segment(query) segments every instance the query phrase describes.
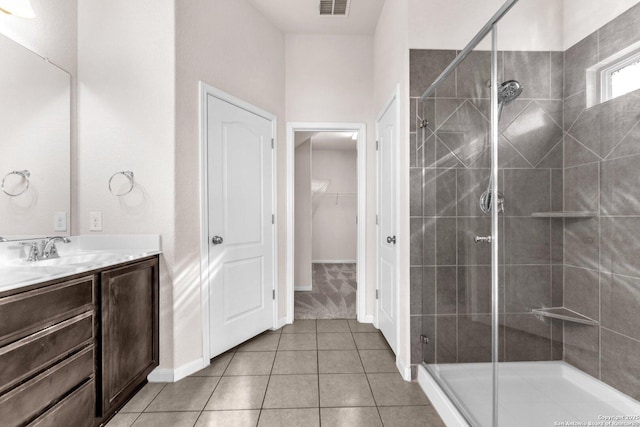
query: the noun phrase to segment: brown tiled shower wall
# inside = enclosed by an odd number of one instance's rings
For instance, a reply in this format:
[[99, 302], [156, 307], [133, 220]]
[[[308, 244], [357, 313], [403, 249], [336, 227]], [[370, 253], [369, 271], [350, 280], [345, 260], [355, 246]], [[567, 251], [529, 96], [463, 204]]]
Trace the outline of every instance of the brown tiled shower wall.
[[[499, 186], [506, 200], [505, 210], [500, 219], [501, 250], [500, 293], [500, 361], [564, 360], [639, 399], [640, 393], [640, 174], [634, 173], [640, 163], [640, 97], [638, 91], [586, 110], [586, 69], [640, 39], [640, 4], [564, 52], [499, 52], [498, 80], [519, 80], [526, 89], [518, 99], [505, 107], [500, 123]], [[490, 162], [489, 141], [489, 106], [490, 52], [474, 51], [425, 103], [419, 103], [419, 97], [458, 52], [441, 50], [412, 50], [410, 54], [411, 138], [411, 310], [412, 364], [486, 362], [491, 361], [490, 246], [474, 244], [473, 236], [490, 234], [490, 218], [481, 213], [477, 202], [488, 183]], [[531, 309], [564, 305], [601, 322], [599, 327], [536, 319]], [[599, 211], [599, 219], [554, 219], [530, 217], [533, 212], [564, 210]], [[420, 344], [421, 333], [429, 337], [429, 344]], [[428, 120], [428, 126], [421, 127], [420, 119]]]

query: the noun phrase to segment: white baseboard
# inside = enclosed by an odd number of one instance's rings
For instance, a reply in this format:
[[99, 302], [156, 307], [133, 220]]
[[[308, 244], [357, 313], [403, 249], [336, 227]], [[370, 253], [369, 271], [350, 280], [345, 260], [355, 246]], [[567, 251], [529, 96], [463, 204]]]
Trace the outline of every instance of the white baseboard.
[[411, 366], [409, 365], [405, 365], [403, 361], [400, 358], [396, 357], [396, 366], [398, 369], [401, 375], [405, 381], [410, 382], [411, 380]]
[[328, 264], [326, 263], [333, 264], [338, 264], [349, 263], [349, 264], [353, 263], [357, 263], [357, 260], [312, 260], [312, 264]]
[[312, 291], [313, 289], [312, 285], [297, 285], [294, 287], [294, 291]]
[[420, 365], [418, 368], [418, 383], [431, 402], [434, 407], [442, 419], [445, 425], [449, 427], [469, 427], [469, 425], [434, 379], [433, 379], [424, 366]]
[[373, 324], [374, 320], [374, 316], [372, 315], [366, 315], [356, 320], [361, 323], [369, 323]]
[[174, 369], [158, 368], [151, 372], [147, 378], [149, 382], [176, 382], [206, 367], [202, 359], [198, 359]]
[[281, 328], [285, 326], [288, 322], [287, 323], [287, 318], [286, 316], [279, 319], [278, 320], [276, 326], [271, 330], [276, 330]]

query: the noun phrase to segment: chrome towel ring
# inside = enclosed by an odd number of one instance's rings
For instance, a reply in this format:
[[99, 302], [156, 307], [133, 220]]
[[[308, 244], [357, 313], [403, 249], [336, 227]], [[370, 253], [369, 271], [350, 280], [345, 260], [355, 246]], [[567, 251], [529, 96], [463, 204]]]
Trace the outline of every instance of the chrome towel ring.
[[[128, 194], [133, 190], [134, 186], [134, 173], [131, 171], [120, 171], [113, 174], [109, 180], [108, 186], [110, 192], [114, 195], [119, 197], [124, 196]], [[119, 193], [114, 192], [112, 185], [114, 178], [119, 175], [123, 175], [129, 182], [128, 188], [126, 191]]]
[[[18, 171], [17, 169], [6, 174], [2, 179], [1, 188], [4, 193], [11, 197], [15, 197], [20, 195], [24, 193], [28, 189], [30, 185], [30, 170], [24, 170]], [[24, 182], [24, 186], [20, 191], [14, 192], [8, 191], [5, 187], [5, 180], [11, 175], [16, 175], [21, 176]]]

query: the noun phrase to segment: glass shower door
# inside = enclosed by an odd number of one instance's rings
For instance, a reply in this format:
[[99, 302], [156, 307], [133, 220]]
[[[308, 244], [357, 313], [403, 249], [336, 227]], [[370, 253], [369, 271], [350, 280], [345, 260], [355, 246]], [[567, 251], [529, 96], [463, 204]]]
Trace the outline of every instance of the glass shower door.
[[[436, 85], [425, 100], [416, 99], [416, 128], [415, 161], [411, 170], [412, 180], [420, 182], [420, 203], [416, 203], [417, 195], [412, 198], [412, 234], [421, 240], [412, 244], [412, 249], [419, 247], [420, 251], [412, 250], [411, 275], [413, 284], [421, 283], [422, 300], [419, 314], [421, 335], [420, 350], [424, 365], [456, 404], [471, 424], [481, 426], [493, 426], [493, 378], [494, 342], [492, 338], [492, 325], [497, 319], [492, 313], [492, 249], [497, 242], [490, 239], [495, 233], [492, 228], [492, 216], [482, 211], [480, 197], [489, 191], [492, 172], [491, 91], [492, 68], [497, 73], [502, 64], [492, 67], [493, 55], [490, 33], [446, 78]], [[443, 50], [411, 51], [411, 67], [421, 70], [421, 75], [412, 74], [412, 88], [422, 83], [427, 87], [460, 52]]]

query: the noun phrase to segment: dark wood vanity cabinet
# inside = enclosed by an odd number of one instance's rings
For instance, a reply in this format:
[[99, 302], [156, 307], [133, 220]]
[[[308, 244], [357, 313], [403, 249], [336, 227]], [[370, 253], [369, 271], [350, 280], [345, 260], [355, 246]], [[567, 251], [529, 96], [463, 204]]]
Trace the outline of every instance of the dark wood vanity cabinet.
[[158, 335], [158, 307], [159, 303], [158, 286], [159, 274], [157, 257], [143, 261], [103, 271], [100, 275], [101, 320], [100, 325], [100, 361], [99, 366], [101, 382], [99, 391], [100, 415], [107, 417], [125, 403], [146, 379], [147, 375], [158, 365], [159, 350]]
[[20, 289], [0, 293], [0, 426], [77, 427], [89, 427], [99, 425], [109, 419], [146, 381], [146, 377], [158, 364], [158, 307], [159, 299], [158, 256], [149, 258]]

